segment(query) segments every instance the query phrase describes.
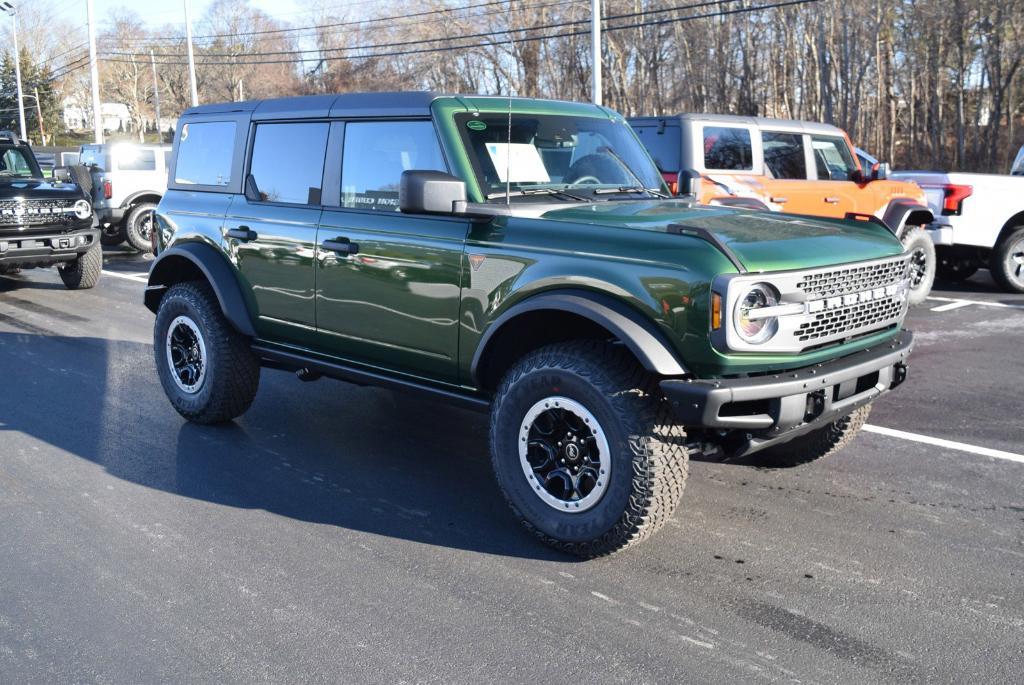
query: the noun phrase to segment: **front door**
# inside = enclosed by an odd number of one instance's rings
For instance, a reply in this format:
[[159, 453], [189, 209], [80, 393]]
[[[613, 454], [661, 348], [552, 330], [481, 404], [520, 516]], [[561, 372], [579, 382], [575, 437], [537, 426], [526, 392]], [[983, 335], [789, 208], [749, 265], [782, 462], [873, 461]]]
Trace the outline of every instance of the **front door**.
[[464, 246], [469, 227], [467, 219], [402, 214], [398, 212], [398, 189], [403, 170], [448, 170], [431, 120], [346, 122], [341, 166], [339, 207], [324, 209], [317, 240], [316, 307], [319, 348], [350, 361], [402, 371], [431, 380], [457, 383], [458, 321]]
[[256, 328], [259, 335], [306, 345], [315, 338], [314, 265], [316, 238], [321, 213], [320, 198], [329, 125], [324, 121], [256, 124], [249, 170], [255, 193], [235, 196], [225, 220], [225, 241], [228, 252], [232, 255], [245, 282], [242, 290], [253, 294], [257, 315]]

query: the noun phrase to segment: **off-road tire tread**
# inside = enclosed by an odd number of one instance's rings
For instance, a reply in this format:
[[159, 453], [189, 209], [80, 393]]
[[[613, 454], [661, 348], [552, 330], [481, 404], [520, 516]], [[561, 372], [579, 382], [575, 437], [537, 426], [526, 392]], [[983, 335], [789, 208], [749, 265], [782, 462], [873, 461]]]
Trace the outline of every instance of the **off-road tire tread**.
[[933, 244], [924, 227], [918, 226], [906, 227], [901, 239], [906, 250], [912, 241], [921, 240], [928, 255], [930, 267], [930, 273], [926, 278], [930, 279], [926, 288], [910, 291], [907, 295], [910, 307], [916, 307], [923, 306], [934, 285], [937, 272], [938, 259]]
[[[596, 388], [609, 400], [625, 429], [633, 455], [633, 492], [626, 510], [614, 526], [595, 540], [584, 542], [567, 542], [551, 537], [531, 524], [502, 489], [505, 498], [517, 519], [546, 545], [579, 557], [592, 558], [609, 555], [639, 543], [652, 535], [670, 519], [679, 503], [687, 479], [689, 450], [685, 443], [685, 431], [674, 422], [669, 404], [660, 391], [655, 378], [641, 367], [632, 355], [620, 347], [598, 340], [579, 340], [547, 346], [525, 356], [506, 374], [495, 395], [496, 405], [522, 377], [534, 371], [551, 368], [575, 374]], [[497, 458], [496, 411], [492, 411], [490, 426], [492, 465], [497, 472]]]
[[1006, 291], [1012, 293], [1017, 293], [1024, 292], [1008, 278], [1003, 269], [1005, 262], [1006, 252], [1013, 243], [1019, 238], [1021, 233], [1024, 233], [1024, 227], [1017, 227], [1000, 242], [991, 253], [989, 261], [989, 269], [992, 276], [998, 285]]
[[[172, 401], [172, 405], [187, 420], [200, 424], [215, 424], [228, 422], [245, 413], [252, 404], [258, 389], [260, 373], [260, 362], [251, 348], [251, 341], [234, 329], [223, 315], [215, 294], [208, 284], [200, 281], [187, 281], [172, 286], [161, 300], [161, 307], [176, 298], [188, 301], [198, 313], [208, 354], [213, 363], [206, 382], [213, 384], [210, 401], [199, 411], [188, 411]], [[154, 328], [154, 351], [156, 364], [162, 375], [167, 373], [163, 339], [160, 333], [163, 327], [157, 324]], [[159, 323], [160, 311], [156, 316]]]
[[825, 458], [845, 448], [859, 432], [868, 419], [872, 407], [868, 404], [820, 429], [754, 455], [760, 465], [775, 468], [792, 468]]
[[92, 289], [98, 282], [102, 271], [103, 261], [102, 245], [95, 243], [85, 252], [81, 254], [76, 259], [65, 266], [58, 266], [58, 272], [62, 281], [68, 290]]
[[135, 223], [143, 212], [155, 210], [158, 205], [151, 202], [144, 202], [137, 205], [131, 209], [124, 221], [124, 234], [127, 241], [132, 248], [142, 253], [148, 253], [153, 249], [148, 239], [144, 240], [136, 234]]

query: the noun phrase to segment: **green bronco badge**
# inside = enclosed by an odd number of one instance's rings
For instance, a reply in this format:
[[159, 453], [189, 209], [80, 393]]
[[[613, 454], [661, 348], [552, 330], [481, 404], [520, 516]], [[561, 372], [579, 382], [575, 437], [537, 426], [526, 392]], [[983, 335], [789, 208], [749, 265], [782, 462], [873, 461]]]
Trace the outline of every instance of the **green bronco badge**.
[[482, 131], [486, 129], [488, 125], [484, 121], [477, 119], [470, 119], [466, 124], [467, 128], [474, 131]]

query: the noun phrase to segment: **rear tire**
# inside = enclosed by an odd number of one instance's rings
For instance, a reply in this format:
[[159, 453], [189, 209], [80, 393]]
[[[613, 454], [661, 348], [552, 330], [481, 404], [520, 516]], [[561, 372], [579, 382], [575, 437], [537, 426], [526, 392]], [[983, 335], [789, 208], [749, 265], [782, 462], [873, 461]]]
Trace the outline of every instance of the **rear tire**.
[[492, 463], [499, 486], [517, 518], [545, 544], [586, 559], [611, 554], [646, 539], [670, 518], [681, 497], [687, 475], [688, 453], [682, 429], [676, 425], [654, 378], [624, 349], [600, 341], [584, 340], [545, 347], [525, 356], [507, 373], [495, 395], [490, 424]]
[[759, 465], [775, 468], [792, 468], [825, 458], [839, 451], [848, 445], [864, 425], [870, 413], [870, 404], [856, 410], [850, 414], [821, 428], [782, 444], [752, 455]]
[[125, 227], [123, 222], [101, 228], [101, 236], [100, 241], [103, 246], [112, 247], [120, 245], [126, 240]]
[[96, 243], [70, 263], [58, 266], [58, 272], [66, 288], [71, 290], [90, 289], [97, 284], [102, 270], [103, 260], [102, 245]]
[[151, 236], [153, 225], [153, 212], [157, 209], [157, 204], [149, 202], [143, 202], [133, 207], [127, 216], [124, 223], [125, 227], [124, 232], [128, 242], [133, 248], [142, 253], [148, 253], [152, 251]]
[[911, 307], [923, 304], [930, 293], [935, 279], [937, 262], [934, 244], [923, 227], [915, 226], [906, 229], [901, 240], [907, 253], [911, 253], [911, 288], [908, 294], [908, 301]]
[[186, 282], [173, 285], [161, 300], [154, 325], [154, 355], [159, 378], [165, 392], [175, 410], [189, 421], [201, 424], [213, 424], [227, 422], [241, 415], [250, 407], [258, 388], [260, 372], [260, 361], [252, 351], [249, 339], [236, 331], [226, 319], [211, 288], [204, 282]]
[[1007, 292], [1018, 293], [1024, 292], [1024, 228], [1018, 228], [1003, 239], [991, 253], [989, 267], [994, 280]]

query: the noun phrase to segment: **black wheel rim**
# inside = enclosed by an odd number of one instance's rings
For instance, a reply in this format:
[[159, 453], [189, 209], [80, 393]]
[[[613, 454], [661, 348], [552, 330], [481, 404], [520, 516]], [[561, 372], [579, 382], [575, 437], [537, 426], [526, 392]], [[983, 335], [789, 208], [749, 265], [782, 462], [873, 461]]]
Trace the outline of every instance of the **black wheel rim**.
[[201, 389], [207, 370], [207, 360], [205, 342], [201, 332], [193, 320], [186, 316], [178, 316], [169, 326], [166, 338], [166, 356], [171, 375], [179, 389], [188, 394], [194, 394]]
[[598, 503], [607, 487], [611, 469], [610, 450], [603, 430], [592, 413], [577, 401], [558, 396], [546, 398], [536, 403], [526, 414], [521, 424], [519, 439], [519, 455], [524, 474], [534, 494], [551, 507], [564, 512], [576, 513], [586, 511]]
[[927, 274], [928, 263], [926, 251], [921, 248], [917, 248], [911, 253], [910, 268], [910, 274], [911, 288], [916, 289], [924, 282]]

